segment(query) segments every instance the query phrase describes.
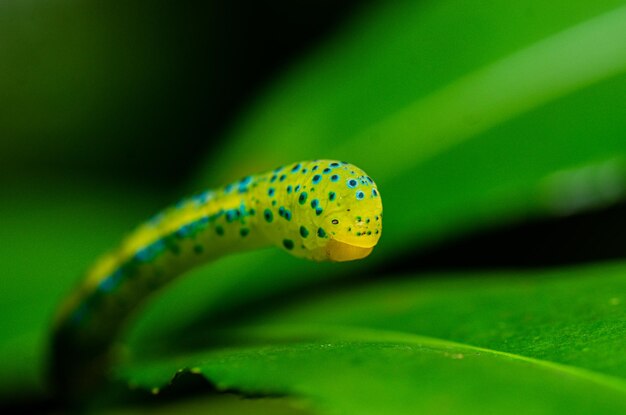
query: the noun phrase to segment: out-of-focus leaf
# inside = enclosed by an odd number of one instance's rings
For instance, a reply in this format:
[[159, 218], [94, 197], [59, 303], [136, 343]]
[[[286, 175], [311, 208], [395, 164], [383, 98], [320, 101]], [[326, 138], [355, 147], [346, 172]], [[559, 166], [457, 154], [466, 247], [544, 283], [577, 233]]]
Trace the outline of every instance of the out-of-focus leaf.
[[[541, 131], [543, 122], [564, 124], [563, 119], [572, 109], [589, 111], [584, 122], [590, 129], [573, 135], [568, 128], [550, 138], [568, 137], [574, 146], [588, 146], [587, 133], [597, 128], [603, 137], [612, 138], [615, 129], [603, 130], [592, 103], [561, 109], [561, 103], [569, 103], [569, 96], [592, 85], [611, 80], [626, 70], [626, 51], [623, 42], [625, 13], [622, 1], [583, 2], [544, 2], [532, 0], [514, 4], [499, 0], [489, 0], [471, 3], [450, 0], [443, 2], [396, 2], [375, 8], [293, 70], [252, 108], [231, 134], [228, 147], [206, 165], [203, 182], [218, 185], [245, 172], [260, 170], [302, 158], [344, 158], [362, 166], [385, 183], [420, 166], [424, 160], [452, 151], [452, 145], [465, 141], [477, 141], [479, 146], [488, 130], [498, 128], [499, 146], [492, 149], [496, 156], [513, 149], [501, 142], [515, 143], [518, 139], [507, 134], [520, 124], [536, 134], [524, 135], [526, 143], [543, 143], [550, 132]], [[615, 117], [623, 113], [621, 94], [604, 96]], [[543, 106], [559, 100], [557, 119]], [[515, 151], [511, 157], [523, 157], [525, 152]], [[528, 146], [527, 151], [540, 151], [541, 147]]]

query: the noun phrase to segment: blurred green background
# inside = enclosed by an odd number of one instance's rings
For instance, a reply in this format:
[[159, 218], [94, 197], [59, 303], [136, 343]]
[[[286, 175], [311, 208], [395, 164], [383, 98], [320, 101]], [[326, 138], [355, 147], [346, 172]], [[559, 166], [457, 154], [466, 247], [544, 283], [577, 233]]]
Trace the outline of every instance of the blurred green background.
[[[123, 3], [27, 0], [0, 4], [0, 305], [0, 407], [8, 411], [61, 411], [44, 381], [47, 340], [55, 307], [97, 255], [115, 245], [126, 231], [183, 194], [300, 159], [341, 158], [363, 167], [379, 184], [385, 208], [384, 236], [372, 257], [354, 264], [310, 264], [271, 250], [235, 256], [194, 272], [150, 304], [128, 332], [129, 357], [117, 375], [118, 381], [150, 389], [164, 386], [179, 369], [200, 366], [213, 394], [208, 401], [187, 400], [183, 386], [160, 401], [143, 398], [129, 406], [107, 397], [93, 406], [131, 413], [157, 407], [162, 411], [290, 413], [308, 412], [401, 413], [407, 407], [443, 413], [592, 411], [596, 403], [613, 412], [626, 407], [626, 361], [621, 357], [626, 279], [626, 50], [626, 4], [622, 1], [525, 1], [512, 4], [503, 0], [418, 2], [347, 1], [201, 2], [131, 1]], [[213, 388], [258, 396], [297, 396], [249, 402], [214, 394]], [[470, 353], [487, 355], [456, 368], [440, 356], [466, 356]], [[526, 408], [513, 404], [525, 392]], [[337, 348], [330, 352], [318, 349], [327, 343]], [[504, 353], [520, 360], [500, 362]], [[336, 379], [332, 367], [343, 368]]]

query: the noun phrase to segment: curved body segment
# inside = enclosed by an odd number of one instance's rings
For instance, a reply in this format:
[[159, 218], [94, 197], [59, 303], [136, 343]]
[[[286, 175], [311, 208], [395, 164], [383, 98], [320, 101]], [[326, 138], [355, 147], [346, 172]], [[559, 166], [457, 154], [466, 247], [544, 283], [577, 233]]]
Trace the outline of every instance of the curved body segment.
[[81, 284], [60, 308], [52, 340], [52, 376], [56, 386], [63, 395], [87, 388], [101, 378], [110, 359], [111, 347], [130, 316], [151, 294], [191, 268], [227, 254], [274, 245], [295, 256], [318, 261], [345, 261], [363, 258], [369, 254], [380, 238], [382, 229], [382, 205], [380, 195], [373, 180], [357, 167], [347, 163], [331, 160], [317, 160], [290, 164], [266, 173], [246, 177], [219, 189], [206, 191], [185, 199], [151, 218], [128, 236], [117, 249], [102, 257], [90, 270]]

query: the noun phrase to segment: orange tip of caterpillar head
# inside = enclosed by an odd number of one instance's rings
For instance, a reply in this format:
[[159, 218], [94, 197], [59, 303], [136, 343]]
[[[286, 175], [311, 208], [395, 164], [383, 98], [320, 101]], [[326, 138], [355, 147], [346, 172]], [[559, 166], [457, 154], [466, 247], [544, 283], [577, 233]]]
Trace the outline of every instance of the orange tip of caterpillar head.
[[343, 262], [361, 259], [366, 257], [373, 251], [373, 246], [365, 247], [358, 246], [338, 241], [334, 239], [330, 239], [325, 248], [328, 260], [338, 262]]

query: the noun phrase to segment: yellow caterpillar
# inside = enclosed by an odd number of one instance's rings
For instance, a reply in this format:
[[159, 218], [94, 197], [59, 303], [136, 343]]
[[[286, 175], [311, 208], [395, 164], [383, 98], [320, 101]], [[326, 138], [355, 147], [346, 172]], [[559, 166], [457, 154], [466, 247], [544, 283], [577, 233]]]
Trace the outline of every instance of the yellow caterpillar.
[[195, 266], [230, 253], [274, 245], [295, 256], [318, 261], [347, 261], [366, 257], [378, 242], [382, 228], [382, 201], [374, 181], [360, 169], [348, 163], [330, 160], [317, 160], [290, 164], [262, 174], [250, 176], [216, 190], [205, 191], [183, 200], [153, 217], [128, 236], [119, 247], [99, 260], [88, 273], [84, 281], [61, 307], [53, 335], [52, 362], [53, 380], [62, 393], [82, 388], [101, 376], [108, 359], [109, 350], [127, 318], [144, 299], [177, 276]]

